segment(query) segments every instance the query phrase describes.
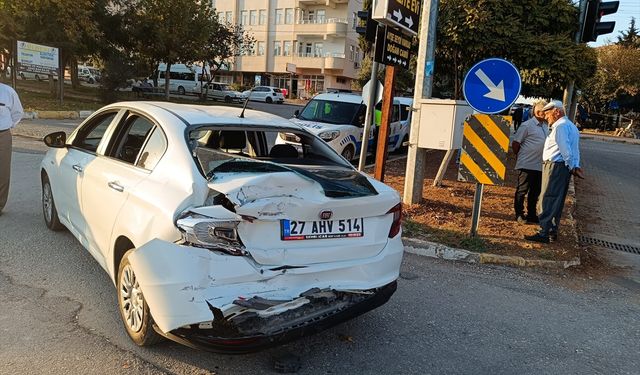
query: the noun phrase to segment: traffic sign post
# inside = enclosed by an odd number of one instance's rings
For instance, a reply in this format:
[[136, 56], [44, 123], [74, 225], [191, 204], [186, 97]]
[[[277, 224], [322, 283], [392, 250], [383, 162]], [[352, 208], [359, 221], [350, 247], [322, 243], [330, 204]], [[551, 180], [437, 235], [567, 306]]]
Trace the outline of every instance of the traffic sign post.
[[384, 40], [385, 40], [383, 52], [383, 59], [385, 64], [390, 65], [396, 65], [405, 68], [409, 67], [410, 57], [411, 39], [399, 32], [387, 27]]
[[418, 33], [419, 22], [422, 0], [374, 0], [372, 6], [373, 11], [372, 18], [387, 25], [400, 28], [409, 35], [414, 36]]
[[521, 89], [521, 81], [519, 73], [515, 66], [506, 60], [495, 58], [490, 58], [477, 63], [467, 72], [463, 84], [463, 91], [465, 98], [471, 107], [482, 114], [472, 116], [465, 121], [458, 179], [462, 181], [476, 182], [470, 236], [476, 236], [480, 216], [483, 188], [484, 184], [503, 184], [506, 172], [506, 158], [509, 146], [509, 122], [502, 116], [487, 116], [493, 114], [499, 113], [511, 107], [518, 97]]

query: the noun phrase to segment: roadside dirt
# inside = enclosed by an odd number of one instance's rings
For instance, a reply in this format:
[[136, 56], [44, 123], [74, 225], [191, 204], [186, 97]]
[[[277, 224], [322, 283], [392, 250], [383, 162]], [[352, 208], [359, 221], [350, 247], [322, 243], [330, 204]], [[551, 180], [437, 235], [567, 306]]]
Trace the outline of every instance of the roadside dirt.
[[[457, 181], [458, 167], [455, 155], [448, 167], [442, 187], [438, 188], [431, 186], [445, 151], [432, 151], [427, 154], [426, 178], [424, 182], [423, 203], [404, 207], [405, 216], [403, 230], [406, 236], [443, 243], [447, 245], [477, 252], [487, 252], [495, 254], [518, 256], [534, 259], [557, 260], [569, 260], [577, 257], [580, 252], [573, 229], [569, 222], [567, 213], [574, 209], [573, 199], [567, 199], [565, 206], [565, 214], [562, 219], [558, 241], [550, 244], [542, 244], [525, 241], [522, 236], [535, 233], [538, 229], [538, 225], [525, 225], [516, 223], [514, 215], [513, 201], [517, 176], [514, 170], [515, 159], [510, 152], [508, 160], [507, 177], [505, 186], [485, 186], [477, 237], [470, 237], [471, 218], [475, 188], [475, 184]], [[388, 162], [384, 181], [402, 194], [404, 187], [406, 159]]]

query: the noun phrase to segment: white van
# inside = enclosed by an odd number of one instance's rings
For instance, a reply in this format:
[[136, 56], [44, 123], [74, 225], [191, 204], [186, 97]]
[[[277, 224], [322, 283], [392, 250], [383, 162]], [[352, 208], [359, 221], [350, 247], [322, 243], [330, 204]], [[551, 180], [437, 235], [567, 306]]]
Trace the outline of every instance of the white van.
[[78, 79], [86, 82], [90, 84], [95, 84], [101, 80], [101, 74], [100, 70], [94, 67], [80, 65], [77, 66], [78, 72]]
[[[198, 65], [172, 64], [170, 68], [169, 90], [172, 92], [176, 92], [181, 95], [190, 94], [194, 94], [199, 95], [201, 92], [201, 85], [203, 81], [208, 81], [207, 69]], [[166, 69], [166, 64], [162, 63], [158, 65], [157, 77], [158, 87], [164, 87], [166, 80], [165, 81]]]
[[[310, 131], [316, 134], [326, 142], [346, 159], [350, 161], [356, 159], [359, 155], [362, 143], [364, 122], [366, 111], [366, 106], [363, 102], [362, 96], [348, 93], [324, 93], [314, 97], [291, 121], [305, 127]], [[394, 100], [394, 112], [398, 113], [397, 120], [391, 123], [389, 142], [389, 152], [395, 151], [402, 147], [404, 141], [408, 140], [410, 116], [410, 102], [408, 106], [401, 104], [401, 100]], [[281, 133], [276, 143], [287, 143], [296, 146], [297, 143], [295, 137], [287, 133]], [[374, 130], [373, 125], [368, 138], [369, 142], [368, 150], [372, 150], [374, 138]], [[408, 113], [405, 122], [400, 120], [403, 106]]]

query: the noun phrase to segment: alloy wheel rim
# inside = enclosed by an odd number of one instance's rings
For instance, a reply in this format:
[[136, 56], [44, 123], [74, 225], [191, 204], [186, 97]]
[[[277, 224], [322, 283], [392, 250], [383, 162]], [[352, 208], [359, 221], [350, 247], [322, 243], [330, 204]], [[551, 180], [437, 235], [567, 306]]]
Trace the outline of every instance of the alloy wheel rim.
[[144, 316], [144, 299], [134, 272], [130, 265], [126, 265], [123, 270], [121, 277], [121, 285], [120, 289], [121, 307], [125, 322], [130, 329], [135, 332], [139, 332], [142, 327]]
[[52, 201], [52, 196], [51, 192], [50, 185], [49, 183], [45, 183], [43, 193], [43, 202], [44, 210], [47, 221], [47, 222], [51, 222], [52, 216], [53, 216], [52, 209], [53, 208]]

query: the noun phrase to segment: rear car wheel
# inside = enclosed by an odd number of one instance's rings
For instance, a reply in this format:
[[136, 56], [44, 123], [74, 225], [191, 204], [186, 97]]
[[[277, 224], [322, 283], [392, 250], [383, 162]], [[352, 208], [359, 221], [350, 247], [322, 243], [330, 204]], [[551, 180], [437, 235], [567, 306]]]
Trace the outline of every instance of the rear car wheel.
[[266, 97], [265, 101], [267, 102], [265, 103], [272, 103], [273, 101], [271, 97]]
[[177, 92], [178, 90], [178, 94], [183, 95], [185, 95], [185, 91], [184, 87], [180, 86], [179, 85]]
[[153, 328], [153, 319], [147, 305], [135, 274], [129, 262], [128, 257], [133, 250], [130, 250], [125, 253], [120, 263], [117, 276], [117, 282], [118, 304], [120, 314], [127, 333], [133, 342], [139, 346], [149, 346], [157, 343], [163, 340], [163, 337], [158, 334]]
[[352, 146], [350, 145], [349, 145], [342, 151], [341, 155], [348, 161], [351, 162], [354, 156], [354, 150]]
[[230, 96], [225, 96], [224, 102], [225, 101], [227, 103], [231, 103], [231, 101], [232, 101]]
[[50, 229], [54, 231], [59, 231], [65, 228], [64, 227], [59, 220], [59, 219], [52, 192], [51, 185], [47, 175], [45, 174], [42, 180], [42, 201], [43, 213], [46, 225]]

